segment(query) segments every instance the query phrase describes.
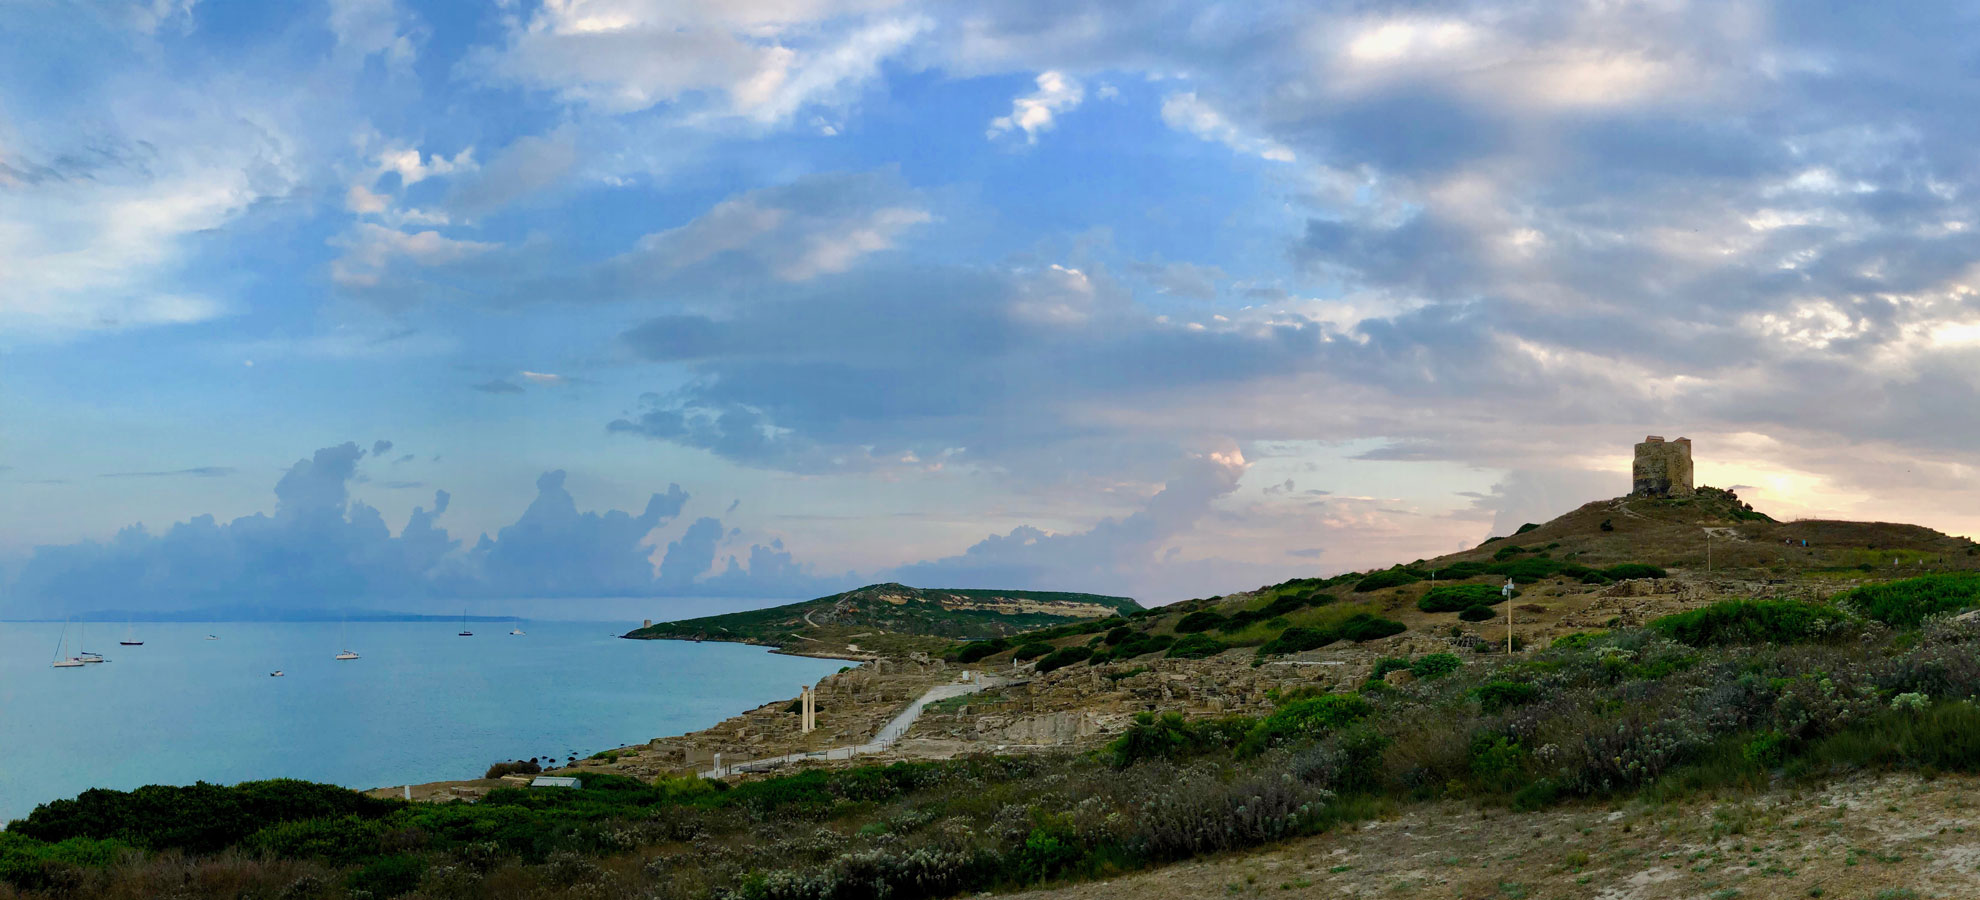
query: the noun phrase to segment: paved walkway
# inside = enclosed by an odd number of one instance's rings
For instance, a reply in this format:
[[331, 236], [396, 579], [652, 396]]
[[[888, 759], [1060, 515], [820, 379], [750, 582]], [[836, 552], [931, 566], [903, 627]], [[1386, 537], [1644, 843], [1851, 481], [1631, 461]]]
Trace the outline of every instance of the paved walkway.
[[703, 777], [716, 778], [730, 773], [763, 771], [800, 760], [841, 760], [883, 752], [894, 744], [914, 723], [928, 704], [981, 691], [1005, 683], [1006, 679], [977, 672], [975, 681], [946, 683], [934, 686], [906, 707], [891, 720], [867, 743], [836, 747], [825, 750], [800, 752], [774, 757], [735, 762], [726, 762], [723, 766], [700, 773]]

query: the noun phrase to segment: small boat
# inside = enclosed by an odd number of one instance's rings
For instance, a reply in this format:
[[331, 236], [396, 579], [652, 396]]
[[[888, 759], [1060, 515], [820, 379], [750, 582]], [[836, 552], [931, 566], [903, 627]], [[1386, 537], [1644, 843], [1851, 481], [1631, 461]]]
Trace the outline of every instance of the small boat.
[[205, 640], [218, 640], [218, 636], [211, 634], [206, 636]]
[[77, 658], [84, 663], [102, 663], [107, 661], [101, 654], [88, 651], [80, 651]]
[[142, 646], [144, 641], [136, 639], [132, 625], [127, 620], [127, 627], [126, 636], [119, 641], [120, 646]]
[[520, 627], [519, 620], [515, 620], [513, 629], [509, 634], [513, 636], [522, 636], [526, 634]]
[[285, 677], [285, 672], [281, 670], [276, 670], [270, 673], [270, 677]]
[[[333, 658], [336, 660], [343, 661], [360, 659], [359, 654], [348, 649], [344, 649]], [[340, 626], [340, 643], [344, 643], [347, 641], [348, 621], [348, 616], [346, 616], [344, 622]]]
[[467, 629], [466, 613], [464, 609], [462, 617], [462, 629], [457, 636], [473, 636], [473, 632]]
[[140, 640], [120, 640], [119, 644], [122, 646], [141, 646], [145, 643]]
[[65, 644], [67, 623], [65, 622], [62, 632], [58, 637], [58, 646], [55, 658], [51, 663], [51, 667], [59, 668], [82, 667], [85, 663], [80, 657], [63, 657], [63, 649]]

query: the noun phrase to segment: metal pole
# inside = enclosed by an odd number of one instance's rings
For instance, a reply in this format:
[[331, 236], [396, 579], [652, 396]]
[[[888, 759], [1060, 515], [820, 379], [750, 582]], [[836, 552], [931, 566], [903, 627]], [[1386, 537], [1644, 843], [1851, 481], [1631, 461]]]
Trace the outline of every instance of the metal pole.
[[1509, 578], [1502, 590], [1506, 599], [1508, 631], [1507, 650], [1509, 657], [1513, 652], [1513, 606], [1512, 602], [1514, 590], [1514, 582]]

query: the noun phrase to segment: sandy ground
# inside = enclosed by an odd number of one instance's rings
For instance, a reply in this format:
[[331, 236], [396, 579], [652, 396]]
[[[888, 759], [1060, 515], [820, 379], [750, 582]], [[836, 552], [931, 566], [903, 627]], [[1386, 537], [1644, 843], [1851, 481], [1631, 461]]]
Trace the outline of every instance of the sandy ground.
[[1834, 900], [1909, 900], [1980, 897], [1980, 778], [1891, 775], [1753, 796], [1612, 807], [1583, 806], [1526, 814], [1451, 802], [1408, 806], [1391, 818], [1245, 855], [1192, 861], [1137, 875], [1015, 895], [1030, 900], [1148, 900], [1238, 896], [1495, 900], [1570, 898], [1593, 900], [1716, 900], [1819, 897]]

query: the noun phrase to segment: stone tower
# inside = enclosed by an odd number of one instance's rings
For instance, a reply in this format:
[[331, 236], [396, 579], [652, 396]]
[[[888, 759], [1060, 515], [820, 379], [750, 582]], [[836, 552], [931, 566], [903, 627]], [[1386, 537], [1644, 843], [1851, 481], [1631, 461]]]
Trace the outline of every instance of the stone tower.
[[1652, 435], [1636, 445], [1633, 469], [1633, 494], [1648, 496], [1691, 496], [1694, 492], [1691, 440], [1681, 437], [1668, 443], [1660, 436]]

